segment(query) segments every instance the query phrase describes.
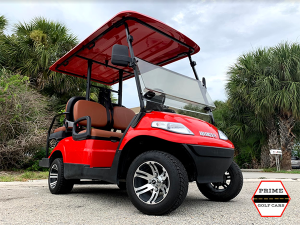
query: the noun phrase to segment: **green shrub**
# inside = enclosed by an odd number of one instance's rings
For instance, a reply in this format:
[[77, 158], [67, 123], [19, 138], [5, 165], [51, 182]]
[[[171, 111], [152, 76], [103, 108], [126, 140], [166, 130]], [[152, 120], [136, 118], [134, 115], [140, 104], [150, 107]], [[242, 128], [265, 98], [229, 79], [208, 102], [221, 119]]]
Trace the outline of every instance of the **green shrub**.
[[41, 149], [45, 144], [47, 131], [52, 115], [47, 111], [48, 99], [30, 87], [28, 81], [28, 77], [17, 74], [13, 74], [5, 69], [0, 69], [0, 126], [0, 169], [25, 168], [29, 166], [33, 166], [33, 161], [39, 156]]

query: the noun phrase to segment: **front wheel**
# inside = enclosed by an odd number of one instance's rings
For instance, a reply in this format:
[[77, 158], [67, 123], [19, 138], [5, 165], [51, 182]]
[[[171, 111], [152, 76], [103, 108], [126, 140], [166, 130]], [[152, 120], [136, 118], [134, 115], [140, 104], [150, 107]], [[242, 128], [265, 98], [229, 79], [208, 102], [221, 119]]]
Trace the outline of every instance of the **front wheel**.
[[243, 176], [241, 171], [237, 164], [233, 161], [232, 163], [228, 169], [223, 176], [223, 180], [222, 182], [210, 183], [197, 183], [198, 188], [203, 195], [209, 199], [215, 201], [221, 201], [223, 202], [228, 201], [236, 197], [240, 192], [242, 188], [243, 184]]
[[169, 213], [179, 207], [187, 195], [188, 187], [188, 178], [186, 170], [180, 161], [176, 158], [168, 153], [157, 151], [150, 151], [142, 154], [133, 161], [128, 171], [126, 182], [127, 186], [127, 192], [131, 201], [136, 208], [142, 212], [149, 215], [161, 215]]
[[52, 194], [59, 194], [71, 192], [72, 188], [73, 188], [74, 182], [71, 180], [66, 180], [64, 177], [64, 166], [62, 158], [56, 158], [52, 163], [50, 167], [49, 173], [48, 182], [49, 189]]

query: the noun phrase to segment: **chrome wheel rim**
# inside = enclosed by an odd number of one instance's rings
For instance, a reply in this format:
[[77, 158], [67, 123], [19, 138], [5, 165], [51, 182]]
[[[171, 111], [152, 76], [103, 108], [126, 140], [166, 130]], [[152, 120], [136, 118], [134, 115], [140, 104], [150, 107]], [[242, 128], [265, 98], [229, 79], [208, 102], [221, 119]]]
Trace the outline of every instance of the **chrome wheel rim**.
[[231, 173], [230, 175], [229, 171], [226, 171], [224, 175], [223, 176], [223, 182], [221, 182], [211, 183], [211, 187], [215, 190], [213, 191], [221, 192], [225, 191], [229, 186], [231, 182]]
[[50, 170], [49, 176], [49, 180], [50, 188], [53, 189], [56, 187], [58, 179], [58, 168], [57, 164], [56, 164], [52, 165], [52, 166]]
[[150, 205], [157, 204], [164, 200], [169, 192], [170, 184], [170, 179], [168, 173], [164, 167], [160, 164], [154, 161], [148, 161], [141, 164], [134, 173], [133, 184], [134, 191], [138, 198], [143, 202]]

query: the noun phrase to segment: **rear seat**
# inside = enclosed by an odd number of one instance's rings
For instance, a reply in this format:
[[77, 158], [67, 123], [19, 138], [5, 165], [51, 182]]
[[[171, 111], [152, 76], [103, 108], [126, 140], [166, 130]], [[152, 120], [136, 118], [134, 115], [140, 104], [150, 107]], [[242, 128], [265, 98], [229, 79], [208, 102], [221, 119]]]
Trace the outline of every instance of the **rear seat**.
[[74, 106], [76, 102], [80, 100], [84, 100], [86, 98], [82, 97], [75, 96], [75, 97], [70, 98], [67, 103], [65, 108], [65, 112], [68, 112], [68, 114], [66, 114], [66, 121], [64, 121], [66, 125], [65, 127], [65, 125], [61, 127], [56, 128], [53, 132], [54, 133], [56, 133], [62, 131], [66, 131], [66, 126], [68, 126], [68, 131], [71, 131], [72, 129], [71, 123], [70, 125], [69, 122], [74, 122], [73, 111]]
[[[75, 121], [82, 117], [89, 116], [91, 119], [91, 126], [93, 127], [91, 130], [91, 137], [106, 138], [121, 138], [123, 134], [118, 132], [115, 132], [104, 130], [107, 125], [107, 113], [106, 108], [102, 105], [98, 103], [84, 100], [80, 100], [75, 103], [73, 113]], [[113, 128], [119, 130], [124, 131], [127, 127], [132, 119], [136, 115], [133, 111], [124, 107], [114, 106], [113, 121], [114, 121]], [[83, 126], [87, 125], [87, 121], [82, 121], [78, 123]], [[84, 133], [87, 131], [85, 130], [78, 132], [80, 133]]]

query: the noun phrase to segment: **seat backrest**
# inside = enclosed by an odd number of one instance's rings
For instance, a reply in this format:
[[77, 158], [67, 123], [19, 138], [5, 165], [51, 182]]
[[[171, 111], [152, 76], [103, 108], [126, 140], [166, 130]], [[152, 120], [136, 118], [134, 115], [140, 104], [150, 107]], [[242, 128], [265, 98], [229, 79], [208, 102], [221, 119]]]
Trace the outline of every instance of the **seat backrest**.
[[[90, 101], [84, 100], [80, 100], [75, 103], [73, 111], [74, 119], [75, 121], [80, 118], [86, 116], [90, 116], [91, 120], [91, 126], [93, 127], [102, 128], [106, 126], [107, 122], [107, 117], [106, 108], [102, 105], [98, 103]], [[86, 126], [87, 122], [88, 121], [82, 121], [78, 124]]]
[[99, 103], [105, 107], [106, 108], [107, 118], [108, 118], [106, 127], [104, 128], [107, 130], [111, 130], [113, 123], [113, 107], [111, 99], [111, 90], [103, 87], [99, 87], [98, 99], [98, 103]]
[[76, 120], [74, 120], [73, 112], [74, 106], [77, 101], [81, 100], [85, 100], [85, 98], [83, 97], [73, 96], [75, 97], [71, 97], [68, 101], [66, 105], [65, 112], [69, 112], [69, 114], [66, 114], [66, 118], [67, 120], [72, 122]]
[[125, 130], [135, 115], [134, 111], [133, 111], [130, 109], [124, 107], [116, 106], [113, 109], [114, 112], [113, 117], [114, 121], [113, 128], [120, 130]]

